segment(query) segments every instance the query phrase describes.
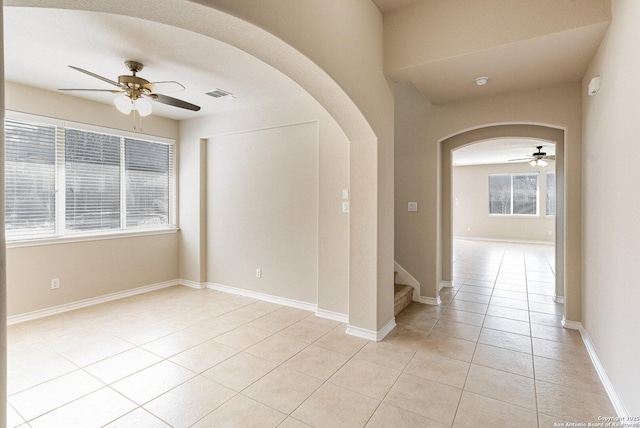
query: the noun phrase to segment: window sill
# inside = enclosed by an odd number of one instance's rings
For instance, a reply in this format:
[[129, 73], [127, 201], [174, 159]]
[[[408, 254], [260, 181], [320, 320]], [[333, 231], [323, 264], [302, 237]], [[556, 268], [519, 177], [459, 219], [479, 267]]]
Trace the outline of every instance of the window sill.
[[538, 219], [543, 218], [539, 215], [535, 215], [517, 214], [489, 214], [489, 217], [497, 218], [514, 219]]
[[69, 235], [62, 237], [56, 237], [38, 238], [25, 240], [7, 241], [6, 248], [8, 249], [15, 248], [73, 243], [94, 241], [112, 239], [118, 239], [147, 236], [178, 233], [179, 227], [173, 227], [171, 228], [135, 230], [131, 230], [103, 233]]

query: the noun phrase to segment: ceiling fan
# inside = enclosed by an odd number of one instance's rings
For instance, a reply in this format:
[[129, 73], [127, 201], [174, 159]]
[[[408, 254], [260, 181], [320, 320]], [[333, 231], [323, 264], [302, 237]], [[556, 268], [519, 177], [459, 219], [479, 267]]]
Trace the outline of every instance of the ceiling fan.
[[529, 161], [530, 166], [539, 166], [543, 167], [548, 164], [547, 160], [555, 160], [556, 156], [554, 155], [548, 155], [544, 152], [541, 151], [544, 146], [536, 146], [538, 151], [533, 153], [530, 157], [515, 159], [510, 159], [509, 162], [518, 161]]
[[58, 89], [65, 91], [79, 91], [110, 92], [116, 94], [121, 94], [121, 96], [115, 98], [114, 102], [119, 111], [125, 114], [135, 111], [141, 116], [146, 116], [150, 114], [152, 110], [152, 106], [149, 100], [176, 107], [194, 111], [199, 111], [201, 107], [160, 93], [158, 92], [168, 92], [184, 90], [184, 86], [177, 82], [173, 81], [151, 82], [136, 75], [144, 68], [143, 64], [137, 61], [127, 60], [124, 64], [133, 75], [120, 75], [117, 82], [75, 66], [68, 67], [108, 83], [116, 87], [118, 89]]

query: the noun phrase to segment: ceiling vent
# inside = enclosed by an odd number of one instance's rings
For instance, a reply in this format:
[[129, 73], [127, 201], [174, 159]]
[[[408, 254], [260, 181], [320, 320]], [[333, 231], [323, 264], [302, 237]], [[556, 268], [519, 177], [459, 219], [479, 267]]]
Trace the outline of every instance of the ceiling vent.
[[217, 88], [216, 89], [205, 93], [205, 94], [214, 98], [225, 98], [234, 99], [235, 97], [233, 94], [227, 91]]

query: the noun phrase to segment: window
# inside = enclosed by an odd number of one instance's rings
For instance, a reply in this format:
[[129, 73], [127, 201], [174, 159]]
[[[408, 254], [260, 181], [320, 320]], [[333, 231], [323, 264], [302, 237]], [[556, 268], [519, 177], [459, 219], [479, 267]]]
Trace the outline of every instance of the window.
[[556, 216], [556, 177], [555, 172], [548, 172], [546, 175], [546, 216]]
[[27, 237], [37, 235], [55, 234], [55, 219], [56, 205], [55, 188], [56, 166], [56, 127], [6, 119], [5, 124], [5, 212], [6, 232], [7, 240], [18, 236]]
[[9, 241], [88, 234], [113, 231], [167, 228], [173, 227], [175, 197], [174, 146], [172, 142], [133, 138], [81, 125], [67, 126], [33, 123], [21, 120], [5, 119], [5, 135], [6, 236]]
[[72, 129], [66, 129], [65, 134], [65, 227], [67, 231], [77, 231], [115, 229], [120, 229], [120, 137]]
[[172, 195], [173, 161], [173, 147], [168, 145], [162, 145], [146, 141], [125, 139], [125, 165], [127, 204], [127, 227], [131, 228], [167, 224], [170, 217]]
[[537, 174], [496, 174], [489, 176], [489, 213], [500, 215], [538, 215], [538, 178]]

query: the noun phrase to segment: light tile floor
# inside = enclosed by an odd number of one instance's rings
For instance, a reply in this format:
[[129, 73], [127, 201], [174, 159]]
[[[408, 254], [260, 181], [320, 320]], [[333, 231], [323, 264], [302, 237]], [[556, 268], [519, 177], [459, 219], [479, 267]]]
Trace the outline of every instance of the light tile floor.
[[438, 307], [414, 303], [397, 317], [398, 325], [383, 342], [374, 343], [344, 334], [346, 325], [316, 317], [309, 312], [216, 291], [174, 287], [8, 327], [8, 426], [37, 427], [277, 427], [553, 427], [555, 422], [597, 422], [597, 417], [615, 415], [578, 333], [560, 328], [561, 306], [554, 304], [553, 247], [456, 240], [454, 248], [454, 288], [442, 290], [443, 304]]

